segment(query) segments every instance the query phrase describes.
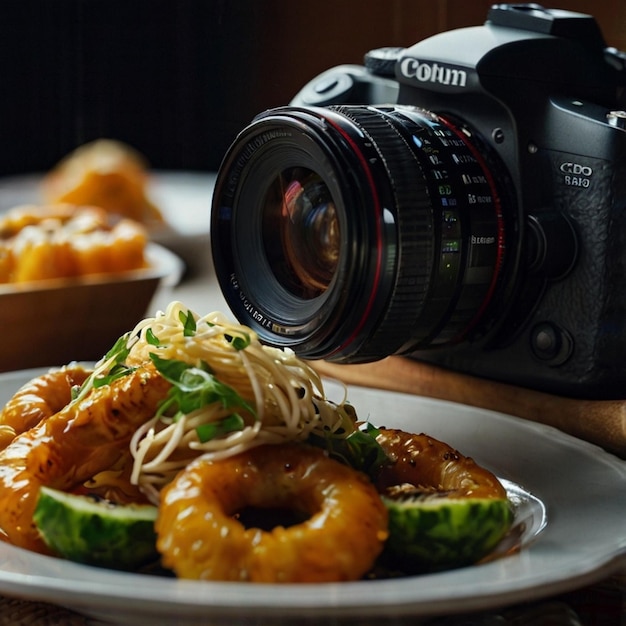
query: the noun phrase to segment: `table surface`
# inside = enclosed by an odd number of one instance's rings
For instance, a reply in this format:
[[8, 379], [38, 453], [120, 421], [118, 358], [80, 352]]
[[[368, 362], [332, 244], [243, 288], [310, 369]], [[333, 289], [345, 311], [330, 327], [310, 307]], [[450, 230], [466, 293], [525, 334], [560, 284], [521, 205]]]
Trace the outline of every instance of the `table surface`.
[[[431, 618], [422, 621], [410, 620], [410, 625], [447, 626], [457, 625], [488, 626], [499, 624], [568, 626], [589, 625], [612, 626], [626, 626], [626, 569], [625, 571], [593, 585], [535, 603], [531, 602], [478, 614]], [[150, 307], [149, 314], [166, 307], [171, 300], [179, 300], [193, 310], [201, 314], [216, 310], [228, 312], [228, 308], [219, 289], [212, 267], [208, 237], [199, 237], [193, 244], [194, 261], [183, 281], [175, 288], [157, 293]], [[42, 626], [52, 624], [97, 626], [103, 623], [50, 604], [24, 601], [7, 597], [0, 597], [0, 626]], [[401, 622], [394, 622], [395, 626], [403, 626]]]

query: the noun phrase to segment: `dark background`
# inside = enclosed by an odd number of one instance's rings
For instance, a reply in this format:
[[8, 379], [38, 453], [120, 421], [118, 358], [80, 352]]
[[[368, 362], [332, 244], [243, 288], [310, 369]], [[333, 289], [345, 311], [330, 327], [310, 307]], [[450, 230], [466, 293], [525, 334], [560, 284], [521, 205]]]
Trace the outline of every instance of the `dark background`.
[[[366, 49], [388, 45], [409, 45], [432, 34], [457, 27], [482, 23], [492, 2], [457, 0], [321, 0], [317, 2], [276, 0], [3, 0], [0, 4], [0, 176], [48, 169], [76, 146], [101, 136], [123, 140], [143, 152], [155, 169], [215, 170], [234, 135], [260, 110], [287, 103], [305, 82], [323, 70], [341, 63], [360, 63]], [[565, 0], [554, 6], [595, 14], [609, 44], [626, 50], [626, 3], [621, 0]]]

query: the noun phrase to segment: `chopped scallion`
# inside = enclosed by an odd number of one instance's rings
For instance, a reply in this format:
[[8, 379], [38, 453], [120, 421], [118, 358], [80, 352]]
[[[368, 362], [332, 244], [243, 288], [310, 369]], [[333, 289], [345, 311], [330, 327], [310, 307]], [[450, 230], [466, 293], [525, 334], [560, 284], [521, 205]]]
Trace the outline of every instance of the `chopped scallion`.
[[146, 340], [149, 345], [157, 346], [161, 345], [159, 340], [154, 333], [150, 327], [146, 331]]
[[234, 336], [226, 334], [225, 337], [237, 351], [243, 350], [250, 346], [251, 342], [251, 338], [247, 333], [242, 336]]
[[186, 337], [190, 337], [195, 335], [197, 328], [195, 319], [191, 311], [188, 310], [186, 314], [181, 311], [179, 314], [179, 318], [183, 326], [183, 335]]
[[196, 432], [199, 440], [202, 444], [219, 436], [233, 432], [242, 430], [245, 425], [243, 418], [238, 414], [234, 413], [217, 422], [203, 424], [197, 427]]

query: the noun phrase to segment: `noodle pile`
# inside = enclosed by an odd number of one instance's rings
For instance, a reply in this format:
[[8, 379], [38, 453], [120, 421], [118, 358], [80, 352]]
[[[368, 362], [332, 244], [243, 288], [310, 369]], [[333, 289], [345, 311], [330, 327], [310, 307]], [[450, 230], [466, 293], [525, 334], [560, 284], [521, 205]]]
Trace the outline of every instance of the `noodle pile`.
[[[191, 374], [199, 379], [215, 379], [237, 393], [240, 401], [236, 407], [219, 399], [188, 413], [169, 414], [167, 410], [157, 414], [136, 431], [130, 444], [133, 461], [131, 483], [139, 486], [152, 502], [158, 503], [160, 489], [171, 481], [178, 472], [199, 455], [211, 460], [225, 458], [262, 444], [304, 440], [310, 435], [347, 434], [354, 430], [354, 422], [346, 406], [326, 400], [322, 383], [317, 373], [288, 349], [282, 350], [262, 345], [252, 329], [231, 323], [220, 313], [213, 313], [200, 317], [178, 302], [172, 302], [165, 311], [140, 322], [128, 336], [125, 366], [134, 367], [150, 361], [155, 355], [170, 362], [183, 362], [192, 366]], [[198, 429], [223, 425], [235, 415], [235, 427], [205, 441], [198, 436]], [[103, 358], [96, 366], [92, 380], [108, 375], [119, 365], [113, 355]]]

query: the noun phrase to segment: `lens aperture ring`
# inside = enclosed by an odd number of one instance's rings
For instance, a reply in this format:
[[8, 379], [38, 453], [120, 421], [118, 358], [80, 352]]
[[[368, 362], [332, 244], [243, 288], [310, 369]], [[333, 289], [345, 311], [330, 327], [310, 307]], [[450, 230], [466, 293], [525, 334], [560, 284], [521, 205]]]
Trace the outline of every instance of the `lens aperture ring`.
[[[432, 209], [435, 217], [437, 247], [436, 251], [437, 261], [427, 308], [424, 312], [424, 320], [415, 326], [413, 335], [407, 342], [408, 349], [457, 341], [463, 338], [479, 320], [491, 297], [500, 268], [500, 257], [503, 234], [499, 199], [490, 173], [480, 154], [464, 131], [452, 123], [433, 113], [410, 107], [398, 107], [391, 113], [401, 124], [402, 132], [411, 136], [433, 199]], [[424, 333], [431, 322], [435, 323], [428, 334]]]

